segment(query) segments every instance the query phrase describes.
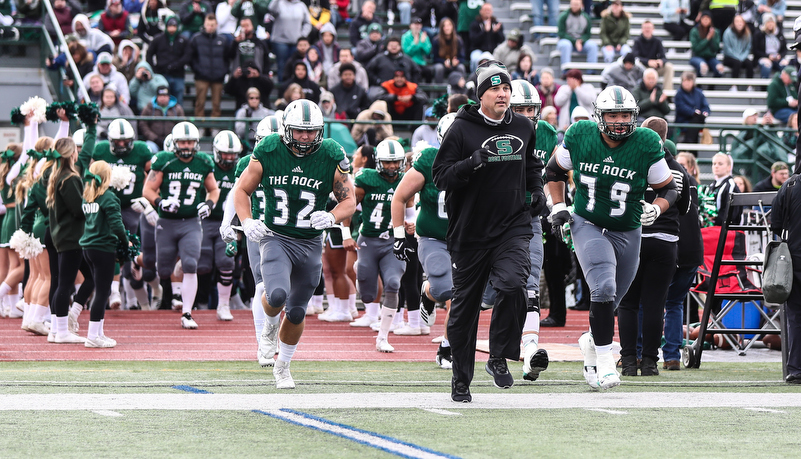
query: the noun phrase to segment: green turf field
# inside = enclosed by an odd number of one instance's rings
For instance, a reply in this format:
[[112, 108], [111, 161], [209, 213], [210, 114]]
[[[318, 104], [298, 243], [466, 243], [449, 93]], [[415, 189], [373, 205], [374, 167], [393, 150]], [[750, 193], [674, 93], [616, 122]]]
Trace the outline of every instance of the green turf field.
[[516, 385], [506, 392], [495, 388], [481, 366], [476, 368], [472, 404], [455, 404], [449, 400], [450, 373], [427, 363], [327, 362], [292, 362], [292, 372], [298, 386], [294, 391], [276, 391], [271, 372], [248, 362], [37, 362], [0, 363], [0, 425], [4, 427], [0, 445], [1, 457], [209, 457], [309, 458], [394, 457], [429, 457], [502, 458], [555, 457], [720, 457], [746, 456], [795, 457], [798, 449], [797, 428], [801, 421], [801, 387], [782, 384], [779, 363], [704, 363], [700, 369], [672, 372], [653, 378], [624, 378], [621, 386], [607, 392], [594, 392], [583, 382], [579, 363], [553, 363], [536, 383], [525, 382], [516, 374]]

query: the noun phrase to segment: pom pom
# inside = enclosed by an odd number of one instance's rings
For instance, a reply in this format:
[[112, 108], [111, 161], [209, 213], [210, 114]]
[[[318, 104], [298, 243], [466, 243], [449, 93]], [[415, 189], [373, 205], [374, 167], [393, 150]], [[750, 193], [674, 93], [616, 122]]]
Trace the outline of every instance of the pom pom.
[[135, 177], [134, 173], [128, 168], [124, 166], [116, 165], [112, 167], [110, 181], [109, 186], [119, 191], [127, 188]]
[[33, 235], [26, 233], [19, 228], [12, 236], [9, 241], [9, 246], [20, 254], [19, 255], [25, 259], [29, 259], [34, 258], [40, 254], [43, 250], [42, 244]]
[[428, 148], [431, 148], [431, 146], [428, 142], [424, 140], [420, 140], [413, 146], [412, 151], [414, 155], [414, 157], [416, 157], [424, 150]]
[[84, 125], [88, 126], [92, 125], [96, 125], [101, 116], [98, 108], [96, 104], [92, 102], [93, 103], [84, 103], [79, 105], [77, 109], [77, 115], [80, 120]]
[[11, 123], [16, 126], [20, 126], [24, 125], [25, 117], [26, 116], [21, 113], [21, 111], [19, 107], [12, 109], [10, 116]]
[[56, 122], [60, 120], [57, 114], [57, 109], [64, 109], [66, 116], [70, 119], [77, 119], [77, 113], [74, 102], [54, 102], [47, 107], [46, 113], [46, 117], [48, 121]]
[[714, 226], [715, 217], [719, 216], [714, 193], [710, 189], [708, 185], [699, 185], [697, 191], [698, 191], [699, 209], [699, 215], [702, 221], [702, 227], [709, 227]]
[[32, 113], [33, 115], [31, 121], [38, 123], [43, 123], [46, 119], [47, 102], [40, 97], [34, 96], [20, 106], [20, 110], [23, 115], [27, 116]]
[[139, 236], [135, 234], [133, 234], [126, 230], [127, 237], [130, 244], [126, 246], [124, 246], [118, 241], [116, 252], [116, 258], [118, 262], [122, 263], [135, 260], [140, 252], [141, 242]]
[[434, 114], [437, 118], [441, 118], [447, 113], [448, 105], [448, 94], [444, 94], [433, 102], [432, 107]]

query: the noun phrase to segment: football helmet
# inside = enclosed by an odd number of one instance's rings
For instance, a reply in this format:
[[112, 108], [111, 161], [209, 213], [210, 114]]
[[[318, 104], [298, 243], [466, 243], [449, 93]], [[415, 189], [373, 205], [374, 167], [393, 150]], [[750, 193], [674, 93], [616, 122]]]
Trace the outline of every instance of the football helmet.
[[257, 144], [265, 137], [273, 133], [281, 133], [281, 122], [279, 118], [274, 115], [270, 115], [261, 120], [257, 126], [254, 138]]
[[110, 149], [113, 154], [118, 157], [122, 157], [126, 156], [132, 151], [135, 134], [133, 127], [126, 119], [119, 118], [113, 120], [109, 125], [107, 131], [110, 145]]
[[172, 133], [168, 134], [164, 141], [163, 146], [163, 150], [161, 151], [174, 152], [174, 143], [172, 139]]
[[[621, 140], [626, 138], [632, 134], [636, 128], [637, 124], [637, 117], [639, 113], [639, 107], [631, 92], [620, 86], [608, 86], [597, 96], [596, 100], [593, 104], [594, 112], [597, 124], [599, 130], [613, 140]], [[607, 123], [604, 115], [607, 113], [620, 113], [625, 112], [631, 113], [631, 121], [625, 122]]]
[[514, 80], [511, 82], [512, 92], [510, 100], [510, 105], [513, 110], [516, 107], [534, 107], [535, 111], [533, 116], [528, 118], [535, 123], [539, 120], [542, 104], [539, 94], [534, 86], [526, 80]]
[[[189, 122], [184, 121], [176, 124], [172, 131], [173, 151], [178, 157], [185, 158], [191, 158], [199, 149], [200, 135], [196, 126]], [[187, 148], [182, 148], [178, 145], [180, 141], [194, 141], [194, 146]]]
[[[385, 176], [390, 177], [394, 177], [405, 168], [405, 161], [406, 157], [404, 149], [398, 141], [389, 139], [385, 139], [378, 144], [375, 155], [376, 163], [376, 171]], [[399, 167], [396, 169], [387, 169], [384, 163], [388, 162], [399, 162]]]
[[[282, 121], [284, 133], [282, 140], [290, 151], [297, 156], [307, 156], [316, 152], [321, 146], [323, 139], [324, 120], [320, 108], [314, 103], [305, 99], [300, 99], [290, 103], [286, 108]], [[294, 138], [295, 131], [300, 131], [315, 132], [314, 137], [309, 141], [303, 142]]]
[[77, 148], [82, 148], [84, 141], [85, 129], [79, 129], [73, 133], [72, 138]]
[[437, 134], [437, 138], [440, 143], [441, 144], [448, 130], [453, 123], [456, 117], [456, 113], [448, 113], [441, 118], [438, 123], [436, 130]]
[[224, 168], [228, 169], [236, 164], [239, 155], [242, 151], [242, 145], [235, 133], [229, 130], [223, 130], [216, 135], [213, 141], [213, 154], [215, 163]]

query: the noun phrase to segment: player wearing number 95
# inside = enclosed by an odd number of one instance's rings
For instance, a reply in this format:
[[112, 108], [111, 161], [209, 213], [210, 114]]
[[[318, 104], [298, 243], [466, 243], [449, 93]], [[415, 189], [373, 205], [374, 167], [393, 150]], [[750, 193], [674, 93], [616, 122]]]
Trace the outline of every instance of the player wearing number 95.
[[210, 156], [198, 151], [200, 138], [198, 129], [190, 122], [180, 122], [173, 129], [174, 152], [159, 152], [151, 161], [151, 168], [143, 193], [144, 197], [158, 210], [159, 216], [155, 231], [156, 242], [157, 268], [166, 300], [171, 298], [170, 276], [180, 256], [184, 273], [181, 292], [183, 304], [181, 323], [183, 328], [196, 329], [197, 325], [190, 314], [198, 288], [197, 267], [201, 253], [202, 229], [200, 220], [209, 216], [219, 197], [219, 190], [214, 175], [214, 164]]
[[[322, 268], [322, 231], [353, 215], [356, 204], [352, 185], [348, 175], [349, 163], [341, 146], [335, 140], [323, 139], [324, 119], [318, 105], [302, 98], [289, 104], [284, 113], [283, 123], [284, 135], [270, 134], [258, 143], [247, 166], [232, 192], [237, 215], [249, 240], [260, 242], [262, 274], [267, 303], [264, 307], [267, 317], [261, 337], [260, 348], [274, 353], [280, 337], [280, 347], [273, 371], [277, 389], [290, 389], [296, 387], [289, 371], [290, 362], [303, 331], [306, 307], [319, 282]], [[253, 220], [251, 196], [260, 185], [264, 188], [265, 197], [264, 220]], [[329, 213], [325, 211], [328, 196], [332, 191], [338, 203]], [[282, 308], [286, 311], [283, 322], [279, 323]]]
[[[610, 86], [600, 93], [594, 104], [596, 122], [587, 120], [574, 123], [566, 132], [563, 143], [549, 160], [546, 171], [550, 193], [554, 202], [550, 218], [553, 232], [559, 237], [563, 237], [565, 224], [569, 223], [577, 257], [590, 289], [590, 321], [591, 335], [586, 334], [578, 341], [585, 358], [584, 377], [593, 389], [607, 389], [621, 384], [611, 349], [614, 332], [614, 310], [632, 283], [638, 268], [642, 225], [651, 225], [678, 197], [677, 188], [665, 159], [660, 136], [650, 129], [635, 129], [639, 107], [630, 92], [619, 86]], [[563, 199], [568, 170], [573, 170], [576, 187], [575, 209], [572, 216], [567, 210]], [[645, 190], [650, 184], [657, 196], [653, 203], [643, 201]]]

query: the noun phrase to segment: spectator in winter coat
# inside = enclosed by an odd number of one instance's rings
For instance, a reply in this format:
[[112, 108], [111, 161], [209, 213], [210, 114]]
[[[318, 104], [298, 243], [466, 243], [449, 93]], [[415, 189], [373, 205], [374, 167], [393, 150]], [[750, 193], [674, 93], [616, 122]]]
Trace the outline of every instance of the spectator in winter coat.
[[211, 88], [212, 100], [212, 117], [221, 117], [221, 101], [223, 89], [223, 83], [229, 67], [228, 62], [231, 48], [228, 44], [226, 39], [217, 34], [217, 22], [214, 14], [208, 14], [204, 22], [204, 30], [193, 37], [190, 42], [191, 65], [195, 76], [195, 87], [197, 97], [195, 103], [195, 117], [205, 117], [205, 106], [207, 91]]
[[366, 65], [377, 55], [382, 51], [383, 44], [382, 41], [382, 29], [380, 24], [375, 23], [368, 26], [367, 37], [358, 42], [355, 48], [355, 59], [362, 64]]
[[340, 82], [341, 66], [347, 64], [352, 64], [355, 69], [355, 83], [367, 92], [369, 88], [369, 81], [366, 70], [364, 68], [359, 62], [355, 60], [351, 48], [341, 48], [339, 54], [339, 61], [326, 72], [327, 86], [329, 88], [333, 88]]
[[255, 145], [255, 128], [259, 121], [266, 117], [274, 114], [275, 112], [266, 108], [262, 103], [260, 91], [256, 88], [249, 88], [246, 92], [247, 102], [240, 107], [236, 112], [235, 116], [236, 118], [253, 120], [252, 122], [238, 121], [235, 124], [234, 131], [239, 138], [244, 141], [246, 140], [251, 150]]
[[460, 36], [456, 33], [454, 24], [452, 19], [445, 17], [440, 22], [438, 34], [432, 40], [432, 48], [431, 55], [433, 59], [435, 76], [433, 80], [437, 83], [443, 83], [446, 77], [455, 71], [465, 74], [466, 68], [464, 63], [465, 59], [465, 46]]
[[576, 69], [571, 69], [565, 75], [565, 79], [568, 84], [561, 85], [554, 98], [554, 103], [560, 107], [559, 114], [559, 122], [560, 130], [565, 130], [570, 124], [570, 116], [576, 106], [584, 107], [589, 113], [593, 113], [593, 104], [596, 98], [598, 92], [595, 87], [588, 83], [583, 82], [583, 76], [580, 70]]
[[403, 70], [408, 77], [409, 82], [420, 82], [420, 69], [412, 60], [402, 52], [400, 40], [396, 37], [390, 37], [387, 42], [386, 49], [383, 53], [379, 54], [368, 63], [365, 68], [372, 85], [381, 85], [384, 81], [393, 80], [396, 70]]
[[503, 25], [493, 15], [493, 8], [491, 3], [484, 3], [479, 11], [479, 16], [470, 24], [470, 43], [471, 49], [470, 54], [471, 66], [471, 70], [475, 70], [478, 65], [479, 58], [482, 52], [492, 52], [505, 40], [504, 36]]
[[[76, 65], [79, 74], [78, 76], [81, 80], [92, 72], [94, 66], [92, 55], [88, 53], [85, 47], [80, 42], [76, 41], [69, 44], [69, 51]], [[76, 88], [74, 81], [75, 77], [70, 66], [66, 66], [66, 75], [67, 79], [63, 82], [67, 87]]]
[[781, 161], [779, 161], [772, 164], [770, 177], [769, 176], [755, 184], [752, 191], [757, 192], [776, 191], [789, 179], [790, 173], [788, 163]]
[[256, 37], [254, 27], [249, 17], [244, 17], [240, 22], [240, 32], [233, 41], [233, 56], [231, 66], [231, 72], [224, 90], [229, 94], [235, 96], [237, 107], [247, 103], [247, 93], [249, 88], [256, 87], [263, 96], [262, 103], [269, 107], [269, 98], [274, 85], [267, 72], [269, 68], [269, 53], [264, 42]]
[[148, 0], [123, 0], [123, 8], [130, 14], [138, 14], [142, 11], [146, 4]]
[[[154, 117], [162, 116], [165, 117], [177, 117], [181, 118], [185, 116], [183, 108], [177, 102], [176, 98], [170, 95], [169, 88], [164, 86], [157, 89], [157, 95], [142, 109], [141, 116]], [[160, 151], [165, 139], [171, 132], [176, 123], [175, 121], [141, 121], [139, 125], [142, 137], [148, 144], [154, 152]]]
[[283, 69], [297, 43], [299, 38], [308, 36], [312, 29], [308, 7], [304, 3], [299, 0], [272, 0], [269, 7], [269, 10], [276, 20], [273, 24], [273, 28], [271, 34], [271, 47], [276, 56], [277, 68]]
[[540, 71], [540, 83], [535, 86], [539, 94], [542, 105], [542, 109], [549, 106], [554, 107], [558, 119], [560, 106], [555, 103], [555, 96], [558, 92], [560, 85], [555, 83], [553, 70], [547, 66]]
[[[128, 104], [121, 100], [113, 84], [109, 84], [103, 90], [100, 104], [98, 104], [101, 118], [97, 125], [99, 130], [105, 131], [113, 120], [119, 118], [124, 118], [129, 119], [134, 116], [133, 112], [128, 106]], [[137, 122], [131, 122], [135, 132], [137, 131]]]
[[[440, 143], [437, 134], [437, 125], [432, 125], [422, 124], [412, 133], [411, 144], [413, 148], [420, 141], [424, 141], [433, 147], [439, 147]], [[438, 120], [433, 111], [433, 107], [429, 107], [426, 111], [424, 121], [431, 122], [437, 122]]]
[[798, 107], [796, 79], [796, 72], [793, 68], [788, 66], [781, 72], [774, 76], [767, 89], [767, 106], [774, 118], [786, 124], [790, 115], [796, 112]]
[[[747, 78], [753, 78], [754, 73], [753, 68], [753, 62], [749, 58], [752, 46], [752, 39], [750, 30], [741, 15], [735, 16], [731, 26], [724, 31], [723, 36], [723, 64], [731, 69], [731, 74], [732, 78], [739, 78], [741, 69], [745, 69]], [[732, 86], [732, 90], [737, 90], [737, 86]]]
[[310, 41], [305, 37], [300, 37], [296, 43], [294, 51], [290, 57], [286, 62], [281, 73], [281, 81], [285, 81], [292, 78], [295, 62], [305, 59], [307, 53], [311, 46]]
[[561, 58], [561, 65], [572, 62], [572, 52], [586, 53], [588, 63], [596, 63], [598, 55], [598, 47], [597, 43], [591, 40], [591, 29], [592, 23], [588, 14], [583, 11], [583, 7], [582, 0], [570, 0], [570, 8], [559, 17], [557, 50], [558, 48]]
[[368, 26], [377, 22], [374, 16], [376, 5], [372, 0], [367, 0], [362, 3], [361, 9], [361, 13], [358, 17], [354, 18], [349, 27], [349, 39], [352, 47], [356, 47], [358, 42], [366, 38], [369, 33]]
[[757, 25], [764, 25], [766, 21], [766, 15], [771, 14], [773, 15], [780, 33], [782, 29], [781, 23], [783, 23], [786, 13], [787, 5], [785, 0], [759, 0], [757, 6], [757, 12], [759, 16], [758, 18]]
[[270, 0], [236, 0], [231, 7], [230, 14], [239, 21], [245, 17], [249, 17], [255, 29], [264, 25], [264, 19], [266, 15], [270, 14], [269, 7]]
[[292, 78], [284, 82], [284, 90], [288, 89], [288, 86], [294, 83], [299, 85], [302, 89], [303, 94], [303, 98], [310, 100], [315, 103], [318, 103], [321, 91], [319, 85], [309, 79], [308, 74], [308, 69], [306, 63], [302, 61], [296, 61], [294, 68], [294, 74]]
[[150, 65], [145, 62], [141, 62], [136, 67], [136, 71], [135, 76], [129, 81], [129, 87], [132, 99], [132, 107], [135, 103], [136, 111], [139, 114], [157, 94], [157, 89], [161, 87], [168, 86], [167, 80], [162, 75], [156, 74], [152, 71]]
[[110, 53], [104, 52], [98, 56], [96, 65], [92, 73], [84, 77], [84, 85], [88, 86], [89, 79], [91, 75], [96, 74], [100, 75], [106, 85], [110, 83], [114, 84], [120, 97], [124, 103], [130, 102], [130, 95], [128, 86], [128, 82], [123, 75], [114, 68], [112, 64], [112, 57]]
[[421, 67], [422, 77], [429, 81], [433, 79], [434, 73], [433, 69], [427, 66], [432, 47], [430, 38], [426, 32], [422, 30], [422, 19], [418, 17], [414, 17], [410, 25], [410, 29], [401, 36], [401, 46], [404, 54]]
[[356, 67], [351, 63], [344, 63], [339, 66], [340, 76], [340, 82], [330, 89], [337, 107], [337, 113], [343, 115], [347, 119], [355, 119], [358, 114], [369, 107], [369, 101], [366, 90], [356, 83]]
[[769, 78], [772, 72], [781, 70], [783, 66], [781, 62], [787, 50], [786, 40], [783, 34], [776, 26], [776, 20], [770, 12], [763, 15], [763, 24], [754, 34], [752, 51], [755, 61], [759, 64], [761, 78]]
[[125, 76], [126, 80], [130, 81], [134, 76], [136, 68], [140, 61], [140, 49], [131, 40], [122, 40], [118, 46], [117, 55], [113, 57], [112, 62], [113, 66], [121, 73]]
[[[53, 10], [60, 28], [62, 32], [65, 36], [69, 34], [73, 33], [72, 24], [73, 19], [81, 10], [81, 6], [73, 0], [54, 0], [52, 4]], [[57, 36], [57, 34], [49, 16], [45, 18], [45, 25], [52, 38]]]
[[635, 39], [632, 48], [632, 52], [638, 61], [639, 65], [645, 68], [652, 68], [656, 70], [659, 76], [663, 77], [664, 87], [667, 90], [673, 90], [673, 83], [674, 71], [673, 64], [667, 61], [663, 44], [661, 40], [653, 36], [654, 26], [652, 22], [645, 20], [641, 27], [641, 35]]
[[191, 62], [191, 56], [189, 44], [189, 40], [180, 35], [178, 19], [173, 16], [166, 20], [165, 32], [154, 37], [148, 49], [147, 56], [147, 61], [156, 73], [164, 76], [168, 82], [171, 95], [176, 98], [178, 105], [182, 104], [185, 85], [185, 66]]
[[388, 106], [388, 112], [393, 119], [398, 120], [411, 120], [418, 121], [422, 119], [424, 106], [428, 99], [424, 92], [421, 91], [416, 83], [408, 82], [406, 76], [406, 71], [402, 69], [396, 69], [392, 80], [385, 81], [380, 85], [383, 91], [379, 94], [378, 99], [386, 101]]
[[336, 41], [336, 30], [333, 24], [326, 22], [320, 29], [321, 38], [314, 46], [318, 52], [326, 75], [339, 60], [340, 47]]
[[535, 55], [531, 48], [524, 44], [524, 38], [521, 32], [517, 29], [512, 29], [507, 35], [505, 42], [498, 45], [493, 51], [493, 57], [504, 64], [509, 72], [512, 73], [517, 71], [517, 63], [520, 56], [524, 54], [531, 56]]
[[603, 87], [614, 85], [621, 86], [632, 92], [637, 86], [642, 78], [643, 70], [636, 65], [636, 60], [633, 53], [628, 53], [623, 58], [622, 62], [615, 62], [607, 66], [602, 72], [602, 79]]
[[303, 99], [303, 89], [298, 83], [290, 82], [286, 82], [289, 83], [283, 93], [283, 97], [276, 100], [275, 105], [276, 109], [280, 111], [285, 110], [288, 105], [293, 101]]
[[[376, 145], [381, 141], [388, 137], [394, 135], [392, 124], [355, 124], [351, 130], [351, 135], [354, 141], [359, 145]], [[387, 112], [387, 102], [383, 100], [377, 100], [372, 103], [368, 109], [360, 112], [356, 118], [357, 121], [380, 121], [391, 122], [392, 118]]]
[[512, 79], [522, 79], [527, 81], [536, 86], [539, 82], [540, 78], [536, 69], [533, 68], [532, 56], [524, 53], [519, 55], [515, 71], [511, 73]]
[[690, 14], [690, 0], [661, 0], [659, 7], [660, 14], [663, 19], [663, 26], [666, 31], [671, 34], [673, 41], [682, 41], [686, 39], [688, 34], [693, 27], [689, 22], [685, 20]]
[[104, 32], [112, 39], [115, 44], [119, 44], [123, 39], [127, 39], [133, 37], [133, 29], [129, 19], [129, 13], [123, 9], [122, 0], [109, 0], [108, 7], [100, 16], [98, 23], [98, 29]]
[[307, 66], [307, 71], [309, 79], [322, 87], [326, 84], [325, 72], [324, 72], [322, 63], [317, 48], [311, 47], [308, 51], [303, 61]]
[[649, 68], [643, 73], [642, 82], [631, 92], [640, 108], [638, 119], [638, 124], [650, 117], [659, 117], [665, 119], [671, 110], [667, 100], [667, 95], [663, 93], [662, 88], [657, 84], [658, 76], [656, 69]]
[[180, 6], [178, 12], [183, 28], [182, 36], [188, 40], [195, 34], [203, 30], [205, 18], [208, 14], [213, 13], [213, 9], [209, 3], [203, 0], [185, 0]]
[[723, 70], [723, 65], [715, 58], [720, 51], [720, 33], [712, 25], [712, 15], [707, 11], [701, 12], [701, 18], [697, 26], [690, 31], [690, 38], [692, 53], [690, 63], [695, 69], [698, 76], [704, 76], [711, 70], [714, 76], [721, 77]]
[[312, 26], [309, 36], [310, 41], [314, 43], [319, 41], [322, 28], [325, 24], [329, 24], [333, 26], [331, 11], [331, 5], [329, 0], [306, 0], [304, 1], [308, 6], [310, 21]]
[[627, 42], [629, 38], [630, 24], [629, 20], [630, 14], [623, 10], [622, 0], [614, 0], [609, 8], [608, 8], [601, 13], [601, 24], [600, 28], [601, 46], [605, 62], [610, 63], [614, 61], [617, 55], [624, 56], [629, 53], [631, 49]]
[[96, 56], [103, 52], [112, 53], [115, 45], [111, 37], [99, 30], [91, 27], [88, 17], [83, 14], [77, 14], [73, 19], [72, 24], [73, 32], [75, 33], [82, 45], [84, 45], [88, 51]]
[[[706, 99], [702, 91], [696, 87], [695, 82], [696, 77], [695, 73], [687, 71], [682, 74], [681, 79], [681, 88], [677, 91], [674, 99], [676, 112], [675, 121], [678, 124], [684, 123], [693, 124], [704, 124], [706, 119], [710, 113], [710, 109]], [[688, 143], [698, 143], [700, 128], [683, 128], [683, 142]]]
[[175, 15], [172, 11], [166, 8], [164, 0], [146, 0], [140, 14], [139, 21], [136, 31], [138, 37], [145, 43], [150, 44], [155, 37], [165, 31], [166, 27], [166, 19]]

